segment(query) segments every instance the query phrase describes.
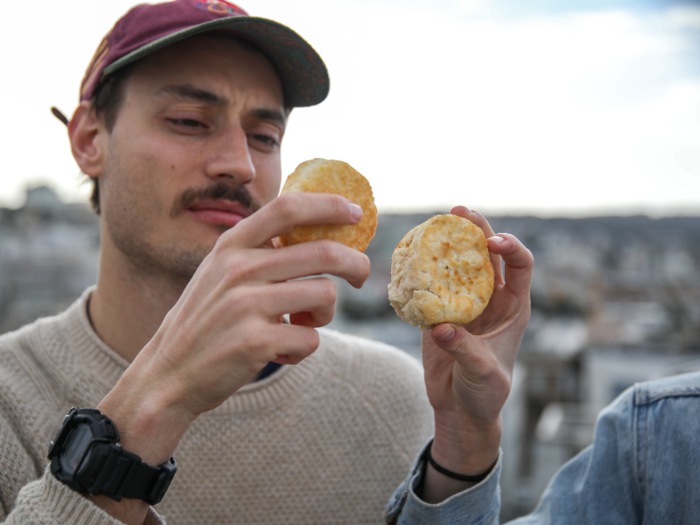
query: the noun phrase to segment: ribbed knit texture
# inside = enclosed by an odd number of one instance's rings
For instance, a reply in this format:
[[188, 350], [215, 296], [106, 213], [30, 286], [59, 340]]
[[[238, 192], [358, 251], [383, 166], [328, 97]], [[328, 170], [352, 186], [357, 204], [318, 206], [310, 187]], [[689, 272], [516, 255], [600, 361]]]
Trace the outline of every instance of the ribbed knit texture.
[[[178, 473], [164, 499], [148, 517], [145, 523], [192, 524], [380, 524], [385, 503], [409, 470], [414, 457], [432, 433], [432, 417], [419, 365], [406, 354], [389, 346], [321, 329], [321, 348], [299, 365], [284, 367], [268, 378], [244, 387], [216, 409], [197, 418], [177, 448]], [[41, 320], [0, 338], [0, 521], [7, 523], [54, 524], [58, 523], [119, 524], [83, 497], [54, 479], [46, 468], [48, 444], [71, 406], [94, 407], [109, 392], [129, 364], [105, 345], [92, 330], [84, 310], [89, 291], [62, 315]]]

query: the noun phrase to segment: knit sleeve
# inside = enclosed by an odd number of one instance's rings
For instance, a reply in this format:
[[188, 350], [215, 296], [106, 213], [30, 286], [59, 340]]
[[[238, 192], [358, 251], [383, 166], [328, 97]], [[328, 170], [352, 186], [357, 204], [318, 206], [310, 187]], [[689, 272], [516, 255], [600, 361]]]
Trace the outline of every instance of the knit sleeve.
[[[36, 472], [34, 464], [8, 423], [0, 415], [0, 520], [7, 525], [53, 525], [60, 523], [76, 522], [73, 518], [80, 516], [80, 525], [121, 525], [120, 521], [116, 520], [86, 498], [55, 479], [48, 465], [40, 478], [36, 480]], [[164, 525], [165, 521], [151, 508], [143, 525]]]
[[[51, 473], [48, 464], [42, 477], [28, 484], [21, 489], [14, 508], [5, 521], [6, 525], [54, 525], [58, 523], [77, 522], [77, 516], [81, 525], [123, 525], [121, 521], [114, 518], [89, 500], [60, 482]], [[150, 508], [143, 525], [165, 525], [165, 521], [154, 510]], [[74, 517], [70, 521], [67, 517]]]
[[36, 479], [38, 472], [30, 456], [26, 451], [19, 439], [13, 431], [4, 414], [0, 411], [0, 519], [4, 522], [13, 507], [21, 487]]

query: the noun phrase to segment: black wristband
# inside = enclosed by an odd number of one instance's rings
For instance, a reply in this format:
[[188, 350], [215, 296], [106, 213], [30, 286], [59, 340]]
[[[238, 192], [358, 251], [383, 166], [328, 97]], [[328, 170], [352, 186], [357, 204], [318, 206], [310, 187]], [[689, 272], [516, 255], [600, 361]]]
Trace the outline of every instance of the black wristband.
[[442, 474], [448, 477], [462, 481], [473, 482], [479, 482], [484, 480], [490, 473], [492, 471], [498, 460], [482, 474], [474, 475], [465, 475], [456, 473], [446, 469], [435, 462], [431, 455], [432, 443], [427, 447], [426, 453], [428, 461], [433, 468]]
[[57, 479], [78, 492], [107, 496], [117, 501], [123, 498], [134, 498], [141, 499], [152, 505], [160, 502], [168, 488], [178, 467], [173, 458], [157, 467], [151, 466], [142, 461], [139, 456], [125, 450], [118, 444], [120, 437], [115, 425], [109, 418], [95, 409], [82, 409], [72, 408], [64, 420], [49, 449], [48, 457], [51, 461], [51, 471]]

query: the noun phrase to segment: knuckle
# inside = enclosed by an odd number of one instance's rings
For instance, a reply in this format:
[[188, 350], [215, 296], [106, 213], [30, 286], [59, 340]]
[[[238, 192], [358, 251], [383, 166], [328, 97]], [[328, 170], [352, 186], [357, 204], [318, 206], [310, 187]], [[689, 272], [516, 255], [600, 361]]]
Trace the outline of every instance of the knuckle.
[[479, 212], [477, 211], [472, 211], [473, 221], [476, 225], [483, 229], [489, 226], [489, 224], [485, 216]]
[[315, 329], [306, 327], [296, 333], [292, 341], [288, 341], [290, 350], [293, 350], [293, 354], [302, 358], [302, 359], [311, 355], [320, 345], [320, 337], [318, 333]]
[[319, 261], [325, 266], [334, 266], [340, 262], [342, 262], [338, 252], [338, 246], [333, 242], [323, 240], [319, 242], [316, 247], [316, 255]]
[[248, 258], [234, 258], [234, 260], [229, 261], [224, 272], [223, 277], [224, 282], [230, 285], [250, 280], [254, 273], [256, 268], [252, 260]]
[[230, 229], [223, 233], [216, 241], [210, 253], [210, 257], [217, 258], [224, 257], [228, 250], [229, 246], [232, 229]]
[[320, 345], [320, 337], [318, 331], [310, 328], [304, 332], [306, 332], [304, 344], [304, 352], [307, 352], [303, 355], [307, 356], [314, 352]]
[[348, 202], [346, 198], [336, 194], [331, 194], [331, 204], [333, 212], [335, 216], [342, 216], [348, 214]]
[[257, 322], [257, 316], [261, 302], [259, 295], [256, 290], [246, 286], [239, 286], [232, 290], [227, 291], [222, 312], [233, 321], [235, 319], [246, 332], [255, 328], [250, 322]]
[[237, 331], [236, 340], [237, 347], [244, 349], [251, 354], [258, 354], [269, 345], [268, 336], [268, 331], [263, 329], [264, 327], [259, 326], [259, 322], [255, 319], [250, 319], [242, 325], [240, 330]]
[[358, 262], [358, 269], [359, 267], [361, 277], [365, 280], [369, 277], [371, 269], [371, 265], [370, 260], [368, 256], [364, 254], [360, 254], [361, 256]]
[[513, 239], [514, 248], [514, 252], [520, 252], [519, 256], [522, 261], [522, 266], [532, 266], [534, 263], [534, 256], [530, 249], [529, 249], [518, 239], [513, 235], [508, 234]]
[[532, 252], [527, 248], [525, 248], [526, 257], [528, 265], [529, 266], [535, 265], [534, 264], [534, 256]]
[[337, 296], [337, 289], [335, 283], [330, 279], [324, 278], [319, 280], [318, 287], [319, 285], [319, 294], [322, 304], [332, 304], [336, 302]]
[[280, 196], [271, 203], [273, 207], [273, 213], [277, 216], [281, 218], [283, 222], [288, 222], [294, 219], [296, 210], [298, 209], [297, 203], [297, 196], [293, 193], [288, 193]]
[[259, 302], [259, 297], [257, 291], [246, 285], [241, 285], [233, 289], [228, 291], [228, 307], [239, 309], [242, 305], [245, 310], [245, 306], [253, 301], [253, 304]]

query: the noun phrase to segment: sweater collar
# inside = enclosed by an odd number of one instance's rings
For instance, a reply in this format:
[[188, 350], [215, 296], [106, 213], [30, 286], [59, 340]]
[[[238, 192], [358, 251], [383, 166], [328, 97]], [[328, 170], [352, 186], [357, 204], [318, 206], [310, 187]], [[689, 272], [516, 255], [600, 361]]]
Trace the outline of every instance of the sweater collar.
[[[94, 386], [83, 393], [85, 406], [94, 406], [112, 389], [129, 365], [127, 361], [105, 344], [96, 333], [91, 324], [87, 312], [87, 306], [90, 295], [96, 287], [92, 286], [85, 291], [80, 298], [56, 319], [64, 326], [65, 348], [69, 348], [69, 355], [62, 357], [52, 356], [52, 362], [61, 364], [59, 373], [63, 376], [64, 384], [75, 384], [76, 378], [89, 377], [92, 381], [86, 382]], [[243, 387], [210, 414], [251, 412], [277, 405], [291, 402], [298, 397], [320, 371], [322, 364], [316, 353], [297, 365], [283, 367], [272, 375]]]

